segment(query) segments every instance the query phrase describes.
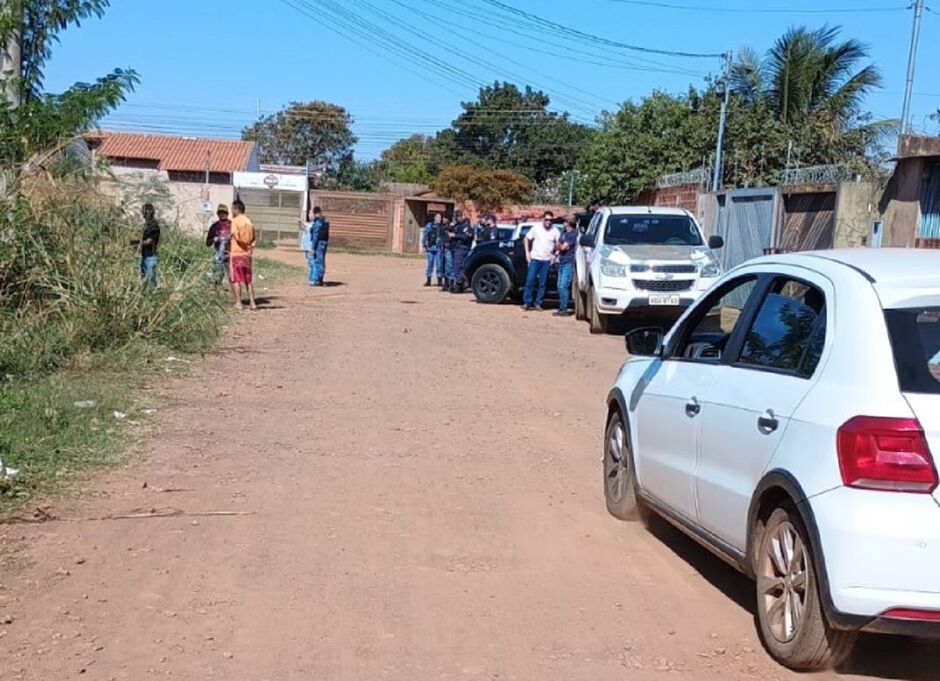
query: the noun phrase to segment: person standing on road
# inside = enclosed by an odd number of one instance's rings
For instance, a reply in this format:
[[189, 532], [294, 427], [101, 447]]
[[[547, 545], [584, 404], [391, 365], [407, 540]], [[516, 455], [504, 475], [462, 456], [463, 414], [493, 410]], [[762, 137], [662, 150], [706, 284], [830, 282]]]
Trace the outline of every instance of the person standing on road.
[[257, 310], [253, 290], [252, 257], [256, 239], [254, 226], [250, 219], [244, 214], [245, 206], [239, 198], [231, 204], [234, 217], [232, 221], [230, 247], [230, 278], [233, 288], [236, 292], [235, 299], [235, 309], [243, 309], [243, 289], [247, 289], [250, 309]]
[[474, 230], [468, 218], [464, 217], [455, 224], [453, 240], [453, 260], [452, 283], [451, 292], [457, 294], [463, 293], [465, 289], [463, 270], [464, 270], [464, 264], [469, 253], [474, 239]]
[[453, 287], [454, 275], [453, 269], [454, 251], [454, 238], [456, 225], [456, 221], [460, 218], [461, 214], [459, 210], [454, 212], [454, 216], [449, 223], [444, 224], [442, 231], [442, 239], [440, 248], [442, 249], [442, 260], [444, 271], [444, 284], [441, 290], [448, 293]]
[[432, 219], [423, 228], [421, 240], [421, 244], [426, 254], [425, 287], [430, 287], [432, 283], [432, 276], [436, 273], [438, 286], [443, 286], [442, 264], [440, 254], [440, 242], [442, 237], [443, 217], [442, 213], [435, 213]]
[[157, 265], [158, 261], [157, 254], [161, 232], [160, 225], [156, 218], [155, 208], [152, 204], [148, 203], [142, 207], [142, 213], [144, 224], [140, 245], [141, 253], [140, 272], [141, 280], [151, 287], [157, 287]]
[[559, 308], [553, 315], [563, 317], [571, 315], [568, 309], [571, 285], [578, 234], [573, 219], [569, 217], [564, 220], [564, 229], [559, 237], [556, 249], [557, 277], [557, 288], [559, 299]]
[[311, 229], [313, 225], [312, 211], [308, 213], [308, 221], [298, 220], [298, 225], [300, 229], [300, 248], [304, 254], [308, 267], [308, 272], [307, 283], [312, 286], [315, 281], [314, 272], [315, 274], [315, 256], [312, 248], [311, 233]]
[[328, 247], [330, 226], [328, 220], [323, 216], [321, 208], [318, 206], [313, 209], [314, 220], [310, 229], [311, 237], [311, 251], [314, 255], [313, 286], [323, 286], [325, 273], [325, 260]]
[[217, 219], [209, 228], [206, 238], [206, 246], [213, 248], [213, 268], [212, 273], [216, 293], [224, 281], [229, 281], [229, 286], [231, 290], [231, 283], [229, 279], [229, 270], [231, 225], [228, 208], [225, 204], [219, 204], [217, 208]]
[[[523, 241], [528, 264], [524, 295], [523, 310], [542, 310], [542, 304], [546, 288], [549, 271], [559, 238], [559, 231], [551, 224], [554, 217], [552, 211], [545, 211], [542, 224], [531, 228]], [[538, 285], [537, 293], [535, 287], [537, 281]]]

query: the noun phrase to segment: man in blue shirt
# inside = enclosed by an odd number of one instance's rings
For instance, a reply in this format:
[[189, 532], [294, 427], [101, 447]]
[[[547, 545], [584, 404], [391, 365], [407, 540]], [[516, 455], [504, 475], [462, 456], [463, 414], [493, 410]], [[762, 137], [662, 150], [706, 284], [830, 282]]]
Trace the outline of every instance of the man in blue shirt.
[[325, 259], [327, 251], [329, 239], [329, 222], [325, 219], [319, 206], [316, 206], [313, 211], [314, 220], [310, 229], [311, 245], [311, 252], [313, 255], [313, 266], [311, 274], [313, 281], [311, 285], [316, 286], [323, 286], [325, 273]]
[[421, 244], [426, 254], [425, 287], [430, 287], [432, 283], [432, 277], [436, 270], [437, 286], [443, 286], [443, 265], [441, 255], [441, 244], [443, 224], [443, 217], [441, 213], [435, 213], [432, 220], [425, 225], [422, 232]]
[[557, 287], [559, 299], [559, 308], [553, 315], [563, 317], [571, 315], [568, 309], [578, 233], [571, 218], [567, 218], [564, 222], [564, 230], [560, 236], [556, 248], [557, 278]]

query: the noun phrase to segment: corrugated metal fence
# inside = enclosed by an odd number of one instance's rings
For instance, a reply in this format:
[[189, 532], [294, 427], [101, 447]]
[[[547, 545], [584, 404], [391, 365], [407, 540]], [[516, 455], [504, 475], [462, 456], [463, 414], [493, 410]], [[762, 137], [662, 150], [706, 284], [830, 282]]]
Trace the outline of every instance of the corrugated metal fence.
[[922, 239], [940, 239], [940, 164], [935, 164], [929, 170], [928, 179], [924, 182], [921, 203], [921, 212], [918, 236]]

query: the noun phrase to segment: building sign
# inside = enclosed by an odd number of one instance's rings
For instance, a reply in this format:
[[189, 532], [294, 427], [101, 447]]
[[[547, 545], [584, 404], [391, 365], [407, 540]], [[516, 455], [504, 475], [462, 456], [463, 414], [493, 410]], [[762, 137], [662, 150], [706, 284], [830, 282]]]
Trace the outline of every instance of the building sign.
[[255, 189], [265, 189], [281, 191], [306, 192], [308, 188], [307, 177], [303, 175], [289, 175], [273, 173], [241, 172], [234, 172], [233, 182], [236, 188]]

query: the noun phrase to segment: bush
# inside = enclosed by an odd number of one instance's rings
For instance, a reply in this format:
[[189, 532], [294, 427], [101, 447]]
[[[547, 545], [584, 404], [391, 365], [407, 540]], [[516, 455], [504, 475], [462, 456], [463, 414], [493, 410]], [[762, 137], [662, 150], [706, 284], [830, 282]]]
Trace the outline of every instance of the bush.
[[131, 243], [139, 237], [140, 226], [95, 191], [93, 183], [79, 177], [54, 180], [45, 176], [28, 178], [15, 202], [7, 201], [9, 222], [0, 233], [0, 377], [23, 379], [67, 366], [72, 358], [87, 353], [111, 353], [139, 344], [152, 343], [183, 352], [201, 351], [215, 340], [225, 320], [221, 299], [212, 294], [207, 282], [209, 256], [200, 241], [164, 227], [159, 252], [159, 286], [155, 291], [140, 284], [137, 249]]

